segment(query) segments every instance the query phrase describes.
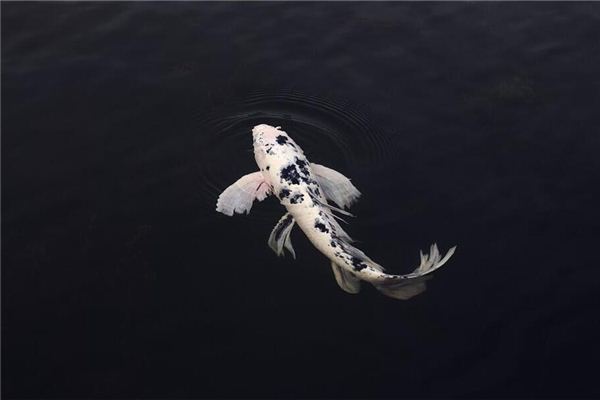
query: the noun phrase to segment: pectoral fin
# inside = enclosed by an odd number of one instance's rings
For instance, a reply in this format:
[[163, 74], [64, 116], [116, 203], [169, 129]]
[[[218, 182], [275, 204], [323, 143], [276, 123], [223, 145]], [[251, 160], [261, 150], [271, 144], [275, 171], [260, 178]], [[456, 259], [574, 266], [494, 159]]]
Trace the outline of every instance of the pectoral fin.
[[291, 243], [290, 234], [295, 224], [295, 220], [290, 213], [286, 213], [279, 221], [273, 229], [270, 235], [268, 242], [269, 247], [279, 256], [284, 254], [283, 248], [285, 247], [295, 259], [295, 252]]
[[311, 163], [311, 169], [324, 193], [323, 193], [326, 198], [334, 202], [341, 208], [347, 208], [353, 204], [361, 195], [355, 186], [351, 183], [349, 179], [340, 173], [330, 168], [317, 164]]
[[360, 290], [360, 280], [354, 276], [348, 271], [344, 269], [332, 261], [331, 266], [336, 280], [341, 289], [348, 293], [353, 294], [357, 294]]
[[254, 200], [263, 201], [271, 192], [271, 187], [265, 180], [261, 172], [255, 172], [245, 175], [239, 179], [222, 192], [218, 199], [217, 204], [216, 211], [220, 212], [231, 217], [234, 213], [249, 213]]

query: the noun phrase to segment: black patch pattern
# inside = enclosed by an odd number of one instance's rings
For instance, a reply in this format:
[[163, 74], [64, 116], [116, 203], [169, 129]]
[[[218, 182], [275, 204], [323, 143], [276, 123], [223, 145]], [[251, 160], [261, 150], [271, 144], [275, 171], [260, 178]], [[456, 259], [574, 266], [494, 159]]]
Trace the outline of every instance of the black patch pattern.
[[286, 181], [291, 184], [300, 184], [300, 181], [309, 185], [316, 182], [310, 179], [310, 174], [307, 161], [296, 157], [296, 161], [292, 163], [281, 169], [281, 174], [280, 172], [281, 179]]
[[296, 164], [298, 165], [301, 174], [308, 178], [309, 174], [309, 173], [306, 160], [299, 159], [297, 156], [296, 158]]
[[315, 222], [314, 227], [320, 231], [324, 233], [329, 233], [329, 229], [327, 227], [320, 219], [316, 219]]
[[[320, 192], [318, 188], [319, 187], [308, 187], [308, 190], [310, 194], [312, 197], [318, 199], [316, 200], [321, 200]], [[312, 182], [309, 183], [314, 183], [316, 186], [316, 182]]]
[[352, 257], [351, 260], [352, 266], [353, 266], [355, 270], [360, 271], [368, 267], [362, 260], [356, 257]]
[[298, 204], [303, 202], [304, 198], [304, 194], [299, 193], [295, 193], [290, 199], [290, 203], [293, 204]]
[[290, 184], [294, 184], [296, 185], [300, 184], [301, 177], [296, 167], [296, 164], [291, 164], [281, 169], [281, 178], [286, 181]]
[[287, 143], [288, 142], [288, 138], [286, 136], [280, 135], [276, 137], [276, 140], [279, 145], [283, 145]]
[[289, 189], [284, 188], [280, 190], [279, 197], [280, 199], [287, 198], [290, 194], [291, 193]]

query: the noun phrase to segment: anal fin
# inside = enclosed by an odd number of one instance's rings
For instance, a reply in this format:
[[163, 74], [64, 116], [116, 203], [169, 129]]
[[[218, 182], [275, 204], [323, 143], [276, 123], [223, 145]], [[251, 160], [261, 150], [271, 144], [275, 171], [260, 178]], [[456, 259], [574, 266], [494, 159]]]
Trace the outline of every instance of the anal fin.
[[331, 265], [336, 281], [342, 290], [348, 293], [353, 294], [357, 294], [360, 290], [360, 280], [357, 278], [350, 272], [344, 269], [332, 261]]

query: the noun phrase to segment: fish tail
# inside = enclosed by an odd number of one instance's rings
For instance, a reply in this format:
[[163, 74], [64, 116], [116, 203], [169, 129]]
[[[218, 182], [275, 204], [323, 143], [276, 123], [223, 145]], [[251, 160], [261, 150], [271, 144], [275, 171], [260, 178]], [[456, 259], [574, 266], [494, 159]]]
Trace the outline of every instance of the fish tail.
[[443, 258], [438, 249], [436, 244], [432, 244], [429, 254], [424, 254], [421, 250], [420, 255], [421, 263], [412, 273], [404, 275], [394, 275], [384, 274], [382, 278], [371, 282], [379, 291], [388, 296], [396, 299], [407, 300], [421, 293], [426, 290], [426, 286], [425, 282], [433, 277], [431, 273], [445, 264], [455, 252], [456, 246], [452, 247]]
[[379, 291], [389, 297], [404, 300], [412, 298], [426, 290], [426, 281], [432, 278], [431, 273], [445, 264], [455, 252], [456, 246], [452, 248], [442, 257], [436, 244], [431, 245], [429, 254], [420, 253], [420, 264], [414, 271], [408, 274], [400, 275], [386, 273], [383, 267], [371, 259], [363, 252], [346, 241], [335, 238], [334, 254], [332, 268], [337, 281], [341, 288], [350, 293], [358, 293], [359, 285], [353, 280], [362, 280], [372, 284]]

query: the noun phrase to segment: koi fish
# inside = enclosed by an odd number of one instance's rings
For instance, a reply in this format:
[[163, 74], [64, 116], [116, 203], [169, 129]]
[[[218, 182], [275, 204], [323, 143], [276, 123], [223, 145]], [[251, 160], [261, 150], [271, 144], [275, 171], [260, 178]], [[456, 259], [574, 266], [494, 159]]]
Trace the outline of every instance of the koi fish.
[[431, 277], [431, 273], [446, 263], [456, 250], [454, 246], [442, 257], [436, 244], [431, 245], [429, 254], [420, 253], [420, 264], [411, 274], [399, 275], [386, 273], [383, 267], [372, 260], [363, 252], [352, 245], [352, 239], [342, 228], [337, 220], [342, 218], [337, 214], [352, 216], [346, 209], [362, 195], [346, 176], [325, 166], [309, 162], [298, 144], [280, 127], [261, 124], [252, 129], [254, 153], [259, 170], [243, 176], [223, 191], [218, 199], [216, 210], [231, 217], [234, 213], [249, 213], [254, 201], [261, 201], [273, 194], [287, 210], [273, 229], [268, 240], [268, 245], [278, 255], [284, 255], [284, 248], [295, 258], [295, 253], [289, 236], [296, 223], [314, 246], [330, 260], [333, 273], [337, 283], [346, 292], [356, 295], [360, 290], [360, 281], [367, 281], [385, 295], [398, 299], [408, 299], [426, 290], [425, 281]]

